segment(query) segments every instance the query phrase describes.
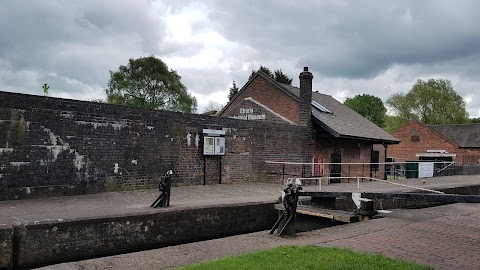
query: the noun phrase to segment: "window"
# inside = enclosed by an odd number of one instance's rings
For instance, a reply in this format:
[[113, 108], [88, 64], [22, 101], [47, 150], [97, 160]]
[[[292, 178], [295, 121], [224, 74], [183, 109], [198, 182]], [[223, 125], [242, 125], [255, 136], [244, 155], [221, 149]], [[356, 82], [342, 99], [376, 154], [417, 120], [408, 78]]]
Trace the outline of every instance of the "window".
[[312, 100], [311, 104], [317, 109], [322, 112], [327, 113], [332, 113], [331, 111], [326, 108], [322, 105], [317, 102], [318, 101]]
[[415, 128], [412, 128], [411, 131], [411, 141], [419, 141], [419, 137], [417, 133]]

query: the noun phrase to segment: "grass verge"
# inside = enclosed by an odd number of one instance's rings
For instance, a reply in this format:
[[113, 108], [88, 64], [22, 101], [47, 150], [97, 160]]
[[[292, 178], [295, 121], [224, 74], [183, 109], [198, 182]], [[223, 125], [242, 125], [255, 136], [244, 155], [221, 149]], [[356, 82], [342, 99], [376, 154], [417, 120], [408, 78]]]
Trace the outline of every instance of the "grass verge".
[[367, 269], [396, 269], [401, 270], [408, 269], [416, 270], [434, 268], [419, 265], [411, 262], [393, 259], [379, 255], [360, 253], [345, 249], [320, 247], [314, 246], [283, 246], [268, 250], [246, 254], [239, 256], [224, 258], [187, 266], [179, 269], [184, 270], [201, 270], [206, 269], [210, 270], [223, 269], [246, 269], [250, 270], [281, 269], [350, 269], [354, 270]]

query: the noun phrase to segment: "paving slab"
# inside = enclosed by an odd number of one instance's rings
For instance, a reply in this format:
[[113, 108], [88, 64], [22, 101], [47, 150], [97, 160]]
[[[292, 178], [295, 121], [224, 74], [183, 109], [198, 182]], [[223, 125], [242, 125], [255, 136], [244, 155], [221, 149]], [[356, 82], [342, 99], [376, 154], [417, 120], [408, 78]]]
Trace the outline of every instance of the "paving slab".
[[418, 263], [432, 266], [436, 269], [480, 269], [480, 204], [455, 204], [411, 212], [418, 215], [423, 213], [436, 214], [438, 217], [393, 228], [328, 242], [329, 245], [337, 246], [354, 249], [362, 252], [377, 253], [390, 257], [414, 261]]

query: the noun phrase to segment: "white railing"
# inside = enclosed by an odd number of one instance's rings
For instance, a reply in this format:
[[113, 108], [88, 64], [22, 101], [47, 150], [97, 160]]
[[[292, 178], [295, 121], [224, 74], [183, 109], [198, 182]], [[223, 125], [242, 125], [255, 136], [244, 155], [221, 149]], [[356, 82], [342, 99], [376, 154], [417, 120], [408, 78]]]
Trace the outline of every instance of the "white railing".
[[437, 191], [435, 190], [417, 187], [409, 185], [402, 184], [390, 181], [375, 178], [369, 177], [317, 177], [303, 178], [299, 177], [301, 178], [288, 178], [286, 183], [283, 184], [287, 184], [290, 180], [297, 179], [301, 181], [303, 186], [304, 184], [305, 186], [305, 181], [313, 181], [311, 180], [317, 181], [318, 189], [320, 191], [322, 191], [322, 181], [323, 179], [327, 179], [327, 185], [331, 184], [330, 183], [330, 179], [352, 179], [356, 180], [357, 184], [357, 191], [360, 192], [360, 180], [364, 181], [362, 180], [376, 181], [389, 184], [394, 185], [410, 188], [412, 189], [424, 191], [439, 194], [446, 194], [443, 192]]
[[[394, 179], [413, 178], [451, 175], [455, 174], [454, 162], [448, 161], [444, 162], [440, 161], [414, 161], [367, 163], [350, 162], [346, 163], [340, 163], [322, 162], [323, 163], [305, 162], [266, 161], [266, 163], [276, 170], [276, 174], [282, 175], [283, 180], [287, 177], [294, 177], [296, 176], [304, 178], [327, 177], [329, 176], [336, 179], [344, 177], [369, 177], [388, 180]], [[274, 167], [278, 165], [282, 167]]]

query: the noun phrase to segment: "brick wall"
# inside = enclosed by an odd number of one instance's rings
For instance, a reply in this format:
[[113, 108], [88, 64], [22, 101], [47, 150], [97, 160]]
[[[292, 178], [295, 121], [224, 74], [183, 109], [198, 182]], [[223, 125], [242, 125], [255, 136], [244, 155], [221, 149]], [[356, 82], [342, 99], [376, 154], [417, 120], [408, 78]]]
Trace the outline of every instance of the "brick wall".
[[476, 148], [459, 148], [452, 142], [437, 133], [423, 124], [416, 121], [411, 121], [394, 133], [393, 135], [401, 140], [401, 143], [397, 145], [393, 145], [389, 147], [388, 152], [389, 157], [394, 157], [396, 161], [411, 160], [417, 160], [416, 153], [424, 153], [428, 150], [445, 150], [449, 153], [456, 154], [454, 161], [459, 165], [471, 165], [480, 164], [480, 149]]
[[228, 114], [227, 112], [222, 114], [223, 117], [228, 117], [237, 119], [250, 120], [256, 120], [265, 121], [283, 124], [292, 124], [294, 123], [290, 120], [273, 111], [269, 108], [265, 108], [264, 104], [259, 103], [259, 102], [252, 98], [247, 98], [240, 102], [236, 102], [237, 105], [233, 108], [229, 107]]
[[411, 160], [417, 160], [416, 153], [425, 153], [429, 150], [445, 150], [449, 153], [456, 154], [455, 161], [457, 164], [464, 165], [480, 164], [480, 149], [474, 148], [459, 148], [452, 142], [437, 133], [423, 124], [416, 121], [411, 121], [394, 133], [393, 135], [401, 140], [401, 143], [397, 145], [393, 145], [389, 147], [388, 152], [389, 157], [394, 157], [396, 161]]
[[231, 104], [222, 114], [222, 116], [228, 115], [232, 115], [234, 109], [238, 107], [239, 104], [243, 102], [245, 98], [251, 97], [269, 108], [279, 114], [297, 124], [299, 120], [299, 104], [296, 100], [279, 89], [267, 79], [261, 75], [257, 75], [246, 87], [249, 89], [244, 89]]
[[312, 121], [311, 123], [312, 115], [312, 104], [311, 106], [312, 98], [312, 83], [313, 77], [312, 73], [308, 71], [308, 67], [305, 67], [303, 72], [301, 72], [299, 76], [300, 84], [300, 89], [299, 112], [299, 125], [303, 126], [307, 126], [312, 128]]
[[[310, 131], [299, 126], [196, 115], [187, 115], [173, 112], [144, 110], [104, 104], [4, 92], [0, 92], [0, 200], [8, 199], [58, 195], [82, 194], [92, 192], [157, 187], [159, 176], [172, 168], [174, 172], [173, 185], [192, 185], [206, 183], [254, 181], [277, 181], [275, 177], [268, 174], [269, 170], [264, 160], [294, 160], [307, 163], [311, 158], [309, 147], [311, 142], [305, 135]], [[222, 157], [202, 155], [203, 128], [226, 130], [226, 155]]]
[[187, 209], [171, 209], [149, 213], [143, 213], [128, 215], [121, 215], [92, 219], [57, 220], [15, 225], [15, 228], [0, 228], [0, 251], [4, 251], [0, 256], [0, 269], [28, 269], [40, 266], [68, 261], [74, 261], [88, 258], [147, 249], [156, 248], [253, 232], [270, 228], [277, 218], [277, 212], [273, 207], [273, 203], [266, 202]]
[[[389, 157], [393, 157], [396, 161], [409, 160], [417, 160], [416, 153], [425, 153], [428, 149], [445, 150], [450, 153], [454, 153], [457, 151], [457, 147], [451, 142], [447, 140], [426, 126], [416, 121], [411, 121], [392, 134], [402, 142], [397, 145], [393, 145], [389, 147], [388, 152]], [[415, 133], [412, 139], [412, 132], [413, 128]]]
[[[313, 156], [324, 163], [331, 163], [333, 162], [331, 158], [334, 153], [340, 154], [342, 163], [346, 163], [341, 166], [341, 176], [346, 177], [356, 177], [360, 176], [371, 177], [382, 179], [384, 179], [384, 165], [379, 165], [377, 170], [371, 170], [371, 164], [350, 164], [353, 163], [371, 163], [372, 149], [378, 151], [379, 151], [379, 162], [384, 162], [384, 148], [383, 147], [372, 146], [372, 144], [359, 140], [331, 138], [317, 138], [314, 145]], [[330, 176], [330, 165], [325, 165], [322, 169], [324, 176]]]

